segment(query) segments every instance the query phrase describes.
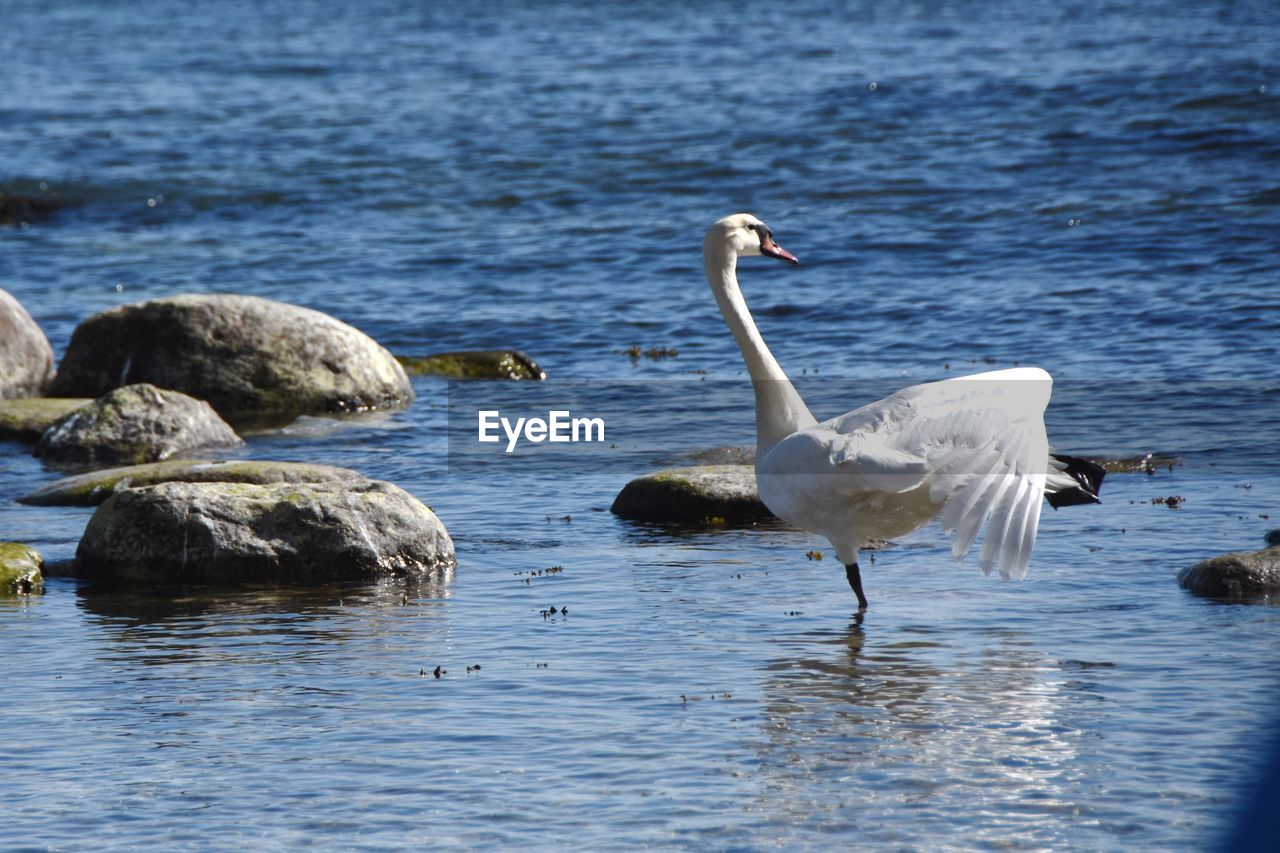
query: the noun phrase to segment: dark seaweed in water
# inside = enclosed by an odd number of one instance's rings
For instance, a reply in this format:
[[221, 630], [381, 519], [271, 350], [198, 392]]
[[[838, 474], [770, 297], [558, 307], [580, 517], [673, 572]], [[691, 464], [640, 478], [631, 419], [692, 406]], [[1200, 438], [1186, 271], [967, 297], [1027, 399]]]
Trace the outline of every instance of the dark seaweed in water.
[[0, 225], [23, 225], [49, 216], [66, 205], [59, 198], [51, 196], [35, 196], [0, 192]]

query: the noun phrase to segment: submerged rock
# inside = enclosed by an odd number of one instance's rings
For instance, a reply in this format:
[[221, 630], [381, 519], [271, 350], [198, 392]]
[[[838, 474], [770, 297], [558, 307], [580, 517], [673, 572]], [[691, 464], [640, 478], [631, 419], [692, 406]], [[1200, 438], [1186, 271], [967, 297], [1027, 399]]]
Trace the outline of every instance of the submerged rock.
[[1151, 475], [1162, 469], [1172, 471], [1174, 467], [1182, 462], [1181, 457], [1169, 454], [1147, 453], [1130, 456], [1120, 457], [1081, 457], [1101, 467], [1108, 473], [1144, 473]]
[[46, 336], [20, 302], [4, 290], [0, 288], [0, 398], [36, 396], [42, 393], [53, 377], [54, 370], [53, 353]]
[[758, 496], [753, 465], [723, 464], [664, 470], [634, 479], [625, 486], [611, 506], [611, 511], [618, 515], [654, 521], [702, 521], [713, 518], [738, 521], [773, 518], [772, 514], [764, 505]]
[[12, 440], [33, 443], [38, 442], [46, 430], [54, 423], [93, 401], [87, 398], [26, 397], [0, 400], [0, 440]]
[[359, 330], [317, 311], [257, 297], [228, 294], [190, 294], [117, 307], [92, 316], [76, 328], [49, 393], [67, 396], [96, 396], [131, 382], [147, 382], [209, 401], [220, 414], [230, 419], [273, 413], [308, 413], [364, 410], [402, 405], [412, 400], [412, 389], [404, 370], [386, 350]]
[[53, 424], [43, 435], [35, 453], [49, 464], [60, 467], [112, 465], [161, 461], [181, 452], [208, 447], [233, 447], [242, 443], [232, 428], [222, 420], [209, 404], [176, 391], [163, 390], [149, 384], [135, 384], [111, 391]]
[[18, 225], [47, 217], [67, 204], [55, 195], [40, 195], [0, 193], [0, 225]]
[[42, 592], [43, 587], [43, 558], [34, 548], [19, 542], [0, 542], [0, 596], [23, 595]]
[[1182, 570], [1178, 576], [1179, 584], [1193, 593], [1214, 598], [1280, 600], [1280, 546], [1273, 546], [1259, 551], [1230, 553], [1209, 559]]
[[733, 464], [754, 466], [756, 451], [754, 446], [747, 447], [741, 446], [719, 446], [687, 455], [687, 459], [696, 465], [716, 465]]
[[421, 574], [453, 568], [454, 548], [446, 529], [432, 511], [404, 490], [383, 481], [364, 480], [355, 482], [258, 485], [231, 483], [166, 483], [118, 492], [96, 509], [76, 552], [77, 570], [81, 576], [160, 582], [282, 581], [310, 582]]
[[317, 464], [260, 460], [198, 461], [171, 460], [162, 462], [105, 469], [56, 480], [18, 499], [20, 503], [32, 505], [96, 506], [118, 491], [166, 482], [221, 482], [263, 485], [279, 483], [314, 483], [364, 481], [364, 476], [350, 469]]
[[487, 379], [544, 381], [547, 373], [531, 358], [522, 352], [513, 350], [489, 350], [485, 351], [458, 351], [418, 357], [396, 357], [400, 363], [410, 375], [427, 375], [461, 379]]

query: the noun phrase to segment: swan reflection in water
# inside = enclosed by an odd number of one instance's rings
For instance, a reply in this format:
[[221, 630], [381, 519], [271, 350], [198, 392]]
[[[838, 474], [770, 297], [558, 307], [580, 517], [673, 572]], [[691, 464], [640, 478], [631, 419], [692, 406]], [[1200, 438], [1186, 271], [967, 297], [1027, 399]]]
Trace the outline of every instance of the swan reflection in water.
[[[779, 831], [789, 837], [796, 821], [811, 831], [857, 833], [866, 843], [954, 839], [969, 825], [968, 843], [978, 843], [984, 832], [1004, 843], [1046, 843], [1062, 823], [1042, 820], [1046, 814], [1079, 811], [1076, 800], [1086, 794], [1073, 773], [1081, 732], [1062, 722], [1064, 704], [1079, 700], [1064, 689], [1057, 662], [1048, 660], [1017, 631], [987, 630], [961, 646], [937, 628], [907, 626], [894, 638], [870, 638], [859, 613], [844, 630], [819, 632], [783, 641], [802, 645], [798, 655], [779, 658], [764, 667], [762, 723], [752, 747], [758, 756], [757, 808], [775, 817]], [[917, 817], [908, 828], [897, 818], [905, 806]]]

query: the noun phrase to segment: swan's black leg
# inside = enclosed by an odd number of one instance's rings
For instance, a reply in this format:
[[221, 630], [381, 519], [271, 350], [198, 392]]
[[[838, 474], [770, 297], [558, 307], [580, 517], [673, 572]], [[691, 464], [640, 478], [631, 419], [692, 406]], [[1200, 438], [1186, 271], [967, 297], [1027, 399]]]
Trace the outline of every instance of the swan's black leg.
[[868, 602], [863, 591], [859, 565], [856, 563], [846, 565], [846, 574], [848, 582], [858, 600], [860, 611], [868, 608]]

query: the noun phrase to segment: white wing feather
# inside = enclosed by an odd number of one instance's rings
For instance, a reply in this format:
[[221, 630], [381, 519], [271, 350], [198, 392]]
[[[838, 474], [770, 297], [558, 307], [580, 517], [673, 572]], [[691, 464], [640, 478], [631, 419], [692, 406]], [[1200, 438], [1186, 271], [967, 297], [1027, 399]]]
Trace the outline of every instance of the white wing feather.
[[1025, 368], [980, 374], [907, 388], [883, 400], [819, 425], [818, 429], [834, 433], [830, 461], [852, 472], [868, 486], [899, 493], [927, 482], [931, 501], [942, 506], [940, 519], [943, 529], [954, 534], [952, 554], [957, 561], [967, 554], [985, 523], [985, 534], [978, 564], [986, 574], [995, 568], [1005, 577], [1024, 577], [1034, 548], [1049, 459], [1043, 416], [1051, 391], [1051, 377], [1041, 369]]

